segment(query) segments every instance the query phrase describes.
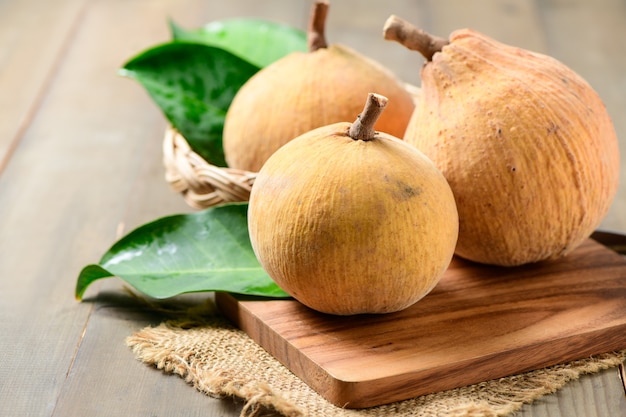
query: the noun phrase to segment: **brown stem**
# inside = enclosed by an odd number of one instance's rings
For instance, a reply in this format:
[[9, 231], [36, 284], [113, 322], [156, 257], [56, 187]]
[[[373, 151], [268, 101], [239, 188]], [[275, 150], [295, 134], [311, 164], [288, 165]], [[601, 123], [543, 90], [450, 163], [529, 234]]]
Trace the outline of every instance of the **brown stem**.
[[311, 11], [308, 30], [308, 43], [309, 51], [312, 52], [322, 48], [327, 48], [327, 42], [325, 36], [325, 25], [329, 4], [327, 0], [316, 0], [313, 5]]
[[392, 14], [385, 23], [383, 30], [384, 39], [396, 41], [405, 46], [406, 48], [420, 52], [430, 62], [434, 54], [441, 51], [443, 47], [449, 44], [448, 40], [427, 33], [408, 22]]
[[366, 103], [362, 112], [351, 126], [348, 133], [351, 138], [355, 140], [362, 140], [366, 141], [374, 139], [376, 132], [373, 127], [387, 105], [388, 99], [384, 96], [373, 93], [369, 93]]

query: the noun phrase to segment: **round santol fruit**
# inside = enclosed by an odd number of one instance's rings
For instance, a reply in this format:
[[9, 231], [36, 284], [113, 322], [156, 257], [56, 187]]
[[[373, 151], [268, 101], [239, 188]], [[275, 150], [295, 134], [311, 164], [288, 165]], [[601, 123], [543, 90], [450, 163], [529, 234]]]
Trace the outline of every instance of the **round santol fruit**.
[[273, 154], [259, 172], [250, 197], [248, 212], [248, 226], [253, 249], [260, 263], [274, 281], [284, 290], [305, 305], [320, 312], [338, 315], [396, 312], [412, 305], [431, 291], [448, 267], [453, 255], [458, 233], [458, 217], [453, 194], [446, 180], [432, 162], [414, 147], [397, 138], [373, 129], [375, 121], [386, 106], [387, 98], [377, 94], [369, 94], [363, 111], [354, 123], [342, 122], [314, 129], [292, 140]]
[[390, 99], [389, 107], [378, 121], [377, 129], [401, 138], [414, 108], [414, 98], [408, 88], [388, 68], [342, 44], [327, 44], [324, 32], [328, 3], [324, 1], [316, 1], [312, 8], [308, 32], [309, 51], [292, 53], [262, 69], [245, 83], [236, 94], [227, 112], [223, 133], [223, 147], [227, 164], [232, 168], [257, 172], [272, 153], [293, 138], [315, 128], [352, 119], [360, 112], [363, 99], [370, 91], [377, 91]]
[[476, 262], [504, 266], [513, 266], [559, 258], [571, 252], [590, 236], [606, 215], [617, 191], [620, 163], [617, 138], [611, 119], [601, 99], [587, 82], [564, 64], [551, 57], [504, 44], [474, 30], [464, 29], [453, 32], [448, 40], [429, 35], [396, 16], [390, 16], [383, 30], [386, 39], [395, 40], [424, 55], [426, 62], [421, 71], [421, 91], [404, 139], [425, 153], [438, 167], [447, 179], [455, 195], [460, 221], [457, 255]]

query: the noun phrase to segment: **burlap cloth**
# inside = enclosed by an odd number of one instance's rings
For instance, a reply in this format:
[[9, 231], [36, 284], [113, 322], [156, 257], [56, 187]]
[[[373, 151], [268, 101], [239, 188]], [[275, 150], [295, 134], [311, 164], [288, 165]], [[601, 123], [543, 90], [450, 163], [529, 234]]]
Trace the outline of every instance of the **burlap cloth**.
[[437, 416], [480, 417], [508, 416], [539, 397], [554, 392], [582, 375], [621, 365], [626, 358], [626, 350], [596, 356], [522, 374], [362, 410], [342, 409], [329, 403], [282, 365], [242, 331], [215, 312], [214, 306], [210, 302], [195, 312], [191, 311], [183, 318], [166, 321], [155, 327], [147, 327], [127, 338], [127, 345], [131, 347], [138, 359], [168, 373], [177, 374], [198, 390], [210, 396], [219, 398], [234, 397], [245, 402], [240, 416], [274, 415], [312, 417], [366, 417], [377, 416], [400, 417], [433, 417]]

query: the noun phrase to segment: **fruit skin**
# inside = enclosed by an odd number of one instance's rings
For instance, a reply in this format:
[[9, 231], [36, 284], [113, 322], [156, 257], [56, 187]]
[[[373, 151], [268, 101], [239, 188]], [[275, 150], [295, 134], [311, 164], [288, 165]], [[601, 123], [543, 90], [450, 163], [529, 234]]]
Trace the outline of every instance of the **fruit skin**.
[[339, 315], [395, 312], [412, 305], [432, 290], [450, 263], [458, 234], [458, 217], [453, 195], [443, 175], [421, 152], [400, 140], [384, 133], [377, 133], [372, 140], [354, 140], [347, 134], [351, 123], [337, 123], [310, 131], [288, 143], [271, 156], [258, 174], [249, 202], [248, 222], [252, 246], [261, 264], [278, 285], [299, 301], [317, 311]]
[[318, 127], [353, 119], [362, 109], [363, 98], [371, 91], [376, 91], [389, 98], [389, 105], [376, 126], [377, 129], [402, 138], [414, 108], [413, 96], [395, 76], [380, 64], [345, 46], [333, 44], [325, 48], [321, 48], [311, 52], [295, 52], [262, 69], [245, 83], [236, 94], [226, 116], [223, 134], [223, 146], [228, 167], [257, 172], [270, 155], [287, 142], [299, 135]]
[[456, 198], [460, 222], [459, 238], [456, 253], [466, 259], [488, 264], [511, 266], [562, 257], [578, 247], [598, 226], [606, 214], [617, 190], [619, 175], [619, 156], [618, 143], [611, 119], [598, 95], [580, 76], [553, 58], [503, 44], [475, 31], [465, 29], [451, 33], [450, 42], [422, 68], [421, 93], [404, 139], [421, 150], [434, 161], [449, 181]]

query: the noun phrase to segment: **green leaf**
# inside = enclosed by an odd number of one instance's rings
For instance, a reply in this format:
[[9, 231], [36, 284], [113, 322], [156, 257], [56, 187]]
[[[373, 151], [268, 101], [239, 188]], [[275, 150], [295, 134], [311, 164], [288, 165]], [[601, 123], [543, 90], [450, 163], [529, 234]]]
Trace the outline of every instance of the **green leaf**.
[[88, 265], [80, 272], [75, 289], [76, 298], [81, 300], [86, 289], [96, 280], [116, 276], [137, 290], [151, 297], [160, 299], [191, 292], [222, 291], [247, 295], [284, 298], [289, 296], [275, 284], [259, 264], [252, 249], [247, 228], [247, 204], [239, 203], [206, 209], [196, 213], [175, 215], [161, 218], [135, 229], [113, 245], [97, 265]]
[[120, 74], [134, 79], [142, 84], [173, 126], [182, 134], [194, 150], [214, 165], [226, 166], [222, 146], [222, 133], [225, 115], [236, 92], [259, 68], [225, 50], [202, 44], [177, 41], [156, 46], [141, 53], [130, 60], [120, 69]]
[[262, 68], [294, 51], [308, 52], [307, 38], [306, 33], [298, 29], [282, 24], [254, 18], [236, 18], [211, 22], [201, 28], [189, 30], [184, 29], [170, 20], [170, 28], [174, 39], [203, 43], [224, 49]]

